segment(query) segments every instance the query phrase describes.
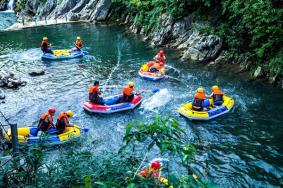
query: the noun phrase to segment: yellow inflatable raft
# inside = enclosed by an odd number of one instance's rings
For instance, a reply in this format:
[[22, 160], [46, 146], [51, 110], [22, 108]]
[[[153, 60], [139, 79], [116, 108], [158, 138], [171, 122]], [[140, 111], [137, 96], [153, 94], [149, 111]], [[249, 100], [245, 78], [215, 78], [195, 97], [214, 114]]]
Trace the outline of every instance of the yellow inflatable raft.
[[[64, 132], [63, 133], [58, 135], [56, 134], [57, 130], [55, 128], [51, 128], [46, 135], [37, 136], [37, 128], [35, 127], [21, 127], [17, 129], [18, 133], [18, 139], [19, 143], [27, 143], [29, 144], [42, 142], [47, 143], [52, 145], [55, 144], [59, 144], [67, 142], [75, 138], [80, 137], [82, 132], [88, 132], [88, 128], [80, 128], [79, 126], [75, 125], [71, 127], [66, 127]], [[6, 132], [4, 136], [7, 142], [10, 142], [12, 138], [10, 129], [8, 129], [7, 134]]]
[[[186, 117], [191, 120], [209, 120], [217, 117], [229, 112], [232, 108], [234, 105], [234, 99], [231, 98], [227, 96], [223, 96], [223, 99], [224, 101], [222, 105], [214, 107], [205, 111], [199, 111], [193, 110], [192, 105], [192, 103], [187, 103], [181, 106], [178, 110], [180, 114]], [[212, 100], [210, 100], [210, 103], [212, 103]]]

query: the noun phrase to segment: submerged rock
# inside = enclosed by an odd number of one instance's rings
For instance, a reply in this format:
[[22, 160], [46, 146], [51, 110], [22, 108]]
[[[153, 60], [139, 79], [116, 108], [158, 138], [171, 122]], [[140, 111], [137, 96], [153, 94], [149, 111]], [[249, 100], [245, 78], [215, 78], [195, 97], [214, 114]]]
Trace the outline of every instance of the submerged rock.
[[46, 74], [45, 73], [45, 71], [41, 69], [35, 69], [37, 70], [33, 70], [30, 72], [29, 73], [30, 76], [38, 76]]
[[24, 81], [19, 80], [21, 79], [15, 78], [15, 77], [13, 73], [11, 73], [1, 72], [0, 75], [0, 87], [15, 88], [19, 88], [17, 87], [26, 85], [26, 82]]

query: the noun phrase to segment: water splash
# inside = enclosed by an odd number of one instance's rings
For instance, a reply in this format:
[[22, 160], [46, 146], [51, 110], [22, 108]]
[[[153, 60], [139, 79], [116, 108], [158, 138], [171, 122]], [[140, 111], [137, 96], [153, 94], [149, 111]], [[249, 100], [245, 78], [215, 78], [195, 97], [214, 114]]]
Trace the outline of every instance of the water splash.
[[27, 62], [39, 60], [41, 59], [42, 52], [38, 49], [34, 48], [34, 49], [25, 50], [23, 51], [19, 51], [15, 53], [10, 53], [9, 55], [10, 57], [8, 58], [14, 61], [25, 61]]
[[172, 98], [173, 97], [168, 90], [169, 89], [161, 89], [160, 91], [156, 93], [152, 96], [144, 101], [142, 104], [142, 106], [145, 110], [150, 111], [156, 108], [158, 108], [167, 104]]

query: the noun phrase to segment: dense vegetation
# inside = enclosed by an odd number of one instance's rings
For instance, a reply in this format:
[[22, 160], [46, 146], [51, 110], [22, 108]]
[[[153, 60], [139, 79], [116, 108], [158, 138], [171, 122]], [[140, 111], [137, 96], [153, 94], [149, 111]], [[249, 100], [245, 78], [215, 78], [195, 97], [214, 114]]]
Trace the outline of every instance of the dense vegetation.
[[240, 54], [244, 54], [249, 60], [253, 62], [252, 67], [260, 65], [267, 71], [270, 76], [279, 75], [283, 75], [283, 52], [281, 44], [283, 40], [283, 23], [282, 25], [283, 15], [282, 2], [277, 0], [248, 0], [246, 1], [238, 0], [155, 0], [113, 0], [119, 6], [124, 6], [132, 16], [136, 23], [141, 25], [147, 30], [151, 30], [158, 26], [158, 20], [160, 15], [165, 14], [170, 15], [173, 19], [177, 20], [188, 15], [193, 14], [197, 16], [199, 20], [209, 23], [204, 31], [215, 33], [224, 39], [224, 48], [230, 51], [231, 56], [234, 57]]
[[[59, 159], [55, 160], [49, 160], [55, 157], [43, 149], [43, 145], [35, 145], [22, 150], [18, 157], [16, 157], [12, 163], [8, 163], [0, 168], [0, 172], [3, 184], [0, 183], [0, 187], [83, 187], [127, 187], [131, 188], [138, 187], [169, 187], [157, 181], [154, 177], [148, 178], [144, 178], [139, 175], [141, 168], [147, 165], [150, 160], [150, 154], [156, 153], [158, 157], [164, 156], [171, 157], [170, 162], [162, 167], [162, 176], [169, 179], [169, 184], [175, 187], [215, 187], [206, 180], [203, 175], [195, 172], [195, 170], [191, 169], [190, 165], [193, 161], [193, 155], [196, 148], [185, 141], [185, 133], [180, 127], [176, 120], [167, 117], [163, 118], [157, 117], [152, 123], [138, 122], [131, 122], [126, 128], [124, 138], [124, 144], [118, 152], [106, 150], [97, 152], [95, 149], [95, 140], [88, 146], [80, 142], [74, 145], [68, 145], [59, 149], [58, 155], [60, 155]], [[183, 173], [172, 170], [172, 165], [178, 165], [182, 169]], [[84, 149], [79, 149], [79, 143], [81, 143]], [[177, 164], [173, 160], [179, 161]]]

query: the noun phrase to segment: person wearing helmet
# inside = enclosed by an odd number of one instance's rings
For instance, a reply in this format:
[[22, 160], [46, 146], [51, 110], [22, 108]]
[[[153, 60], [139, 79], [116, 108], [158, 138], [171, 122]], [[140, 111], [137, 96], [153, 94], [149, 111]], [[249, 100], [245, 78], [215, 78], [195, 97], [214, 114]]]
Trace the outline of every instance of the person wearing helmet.
[[133, 82], [129, 82], [127, 88], [126, 86], [123, 90], [123, 101], [126, 102], [131, 102], [133, 99], [135, 94], [134, 89], [134, 87], [135, 83]]
[[81, 37], [77, 36], [75, 43], [74, 41], [75, 48], [72, 50], [74, 51], [78, 50], [79, 52], [83, 47], [83, 40], [82, 42]]
[[94, 83], [89, 89], [89, 99], [92, 103], [104, 105], [104, 101], [102, 97], [100, 97], [101, 93], [99, 87], [99, 81], [94, 81]]
[[159, 50], [161, 51], [154, 57], [155, 62], [156, 61], [153, 66], [150, 67], [150, 72], [158, 72], [159, 70], [159, 73], [161, 69], [165, 66], [165, 62], [166, 58], [163, 50]]
[[153, 58], [157, 61], [155, 62], [161, 64], [161, 66], [165, 66], [164, 65], [166, 59], [165, 55], [164, 50], [160, 50], [159, 53]]
[[69, 127], [73, 125], [70, 125], [69, 120], [70, 117], [71, 119], [74, 115], [75, 114], [71, 111], [66, 111], [68, 112], [61, 112], [58, 117], [57, 120], [56, 125], [57, 133], [58, 135], [63, 133], [64, 132], [66, 127], [69, 126]]
[[204, 101], [206, 97], [205, 93], [203, 88], [198, 88], [196, 94], [194, 95], [193, 108], [194, 110], [199, 111], [203, 111], [204, 107], [204, 105], [203, 107]]
[[53, 54], [53, 51], [50, 49], [50, 45], [48, 43], [48, 38], [47, 37], [43, 37], [43, 39], [40, 47], [41, 47], [42, 52], [44, 53], [48, 53]]
[[54, 108], [50, 108], [49, 107], [48, 112], [44, 113], [40, 118], [38, 125], [38, 126], [36, 134], [37, 136], [38, 131], [40, 131], [47, 132], [51, 127], [55, 127], [53, 121], [53, 117], [56, 111], [56, 109]]
[[159, 161], [155, 161], [151, 162], [150, 166], [149, 166], [144, 169], [140, 171], [140, 175], [143, 177], [148, 178], [152, 177], [154, 175], [155, 178], [158, 178], [159, 176], [159, 172], [161, 168], [161, 165]]
[[208, 97], [211, 97], [213, 100], [213, 104], [217, 106], [218, 106], [222, 105], [223, 101], [224, 92], [220, 90], [218, 86], [217, 85], [213, 85], [215, 86], [212, 86], [211, 90], [212, 92], [210, 96]]

